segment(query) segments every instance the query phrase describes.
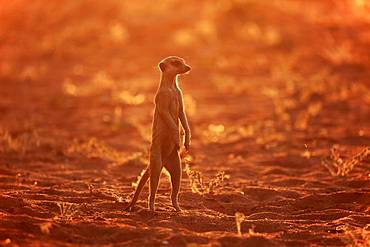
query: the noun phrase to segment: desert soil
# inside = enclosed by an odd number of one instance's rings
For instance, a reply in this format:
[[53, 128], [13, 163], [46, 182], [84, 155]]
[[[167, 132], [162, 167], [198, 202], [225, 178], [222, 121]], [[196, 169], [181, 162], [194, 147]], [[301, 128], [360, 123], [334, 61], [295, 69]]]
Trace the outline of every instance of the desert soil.
[[[0, 244], [8, 246], [71, 246], [75, 245], [118, 246], [370, 246], [370, 161], [366, 150], [370, 145], [370, 48], [369, 18], [358, 9], [333, 1], [219, 1], [217, 5], [212, 1], [197, 2], [169, 1], [153, 6], [150, 1], [119, 3], [115, 1], [71, 2], [64, 5], [39, 1], [4, 1], [0, 15], [1, 25], [0, 135]], [[157, 211], [153, 216], [147, 209], [148, 185], [144, 190], [133, 213], [125, 211], [138, 176], [147, 164], [154, 96], [159, 77], [158, 61], [166, 55], [181, 55], [193, 68], [191, 73], [180, 78], [192, 132], [192, 144], [189, 152], [181, 151], [184, 171], [180, 196], [181, 212], [175, 212], [170, 203], [170, 183], [166, 172], [162, 174], [156, 202]], [[341, 161], [348, 161], [361, 151], [364, 156], [354, 160], [354, 167], [343, 175], [336, 174]], [[334, 146], [339, 157], [328, 157]], [[191, 172], [201, 177], [202, 182], [187, 175]], [[237, 220], [241, 221], [241, 235], [237, 231]]]

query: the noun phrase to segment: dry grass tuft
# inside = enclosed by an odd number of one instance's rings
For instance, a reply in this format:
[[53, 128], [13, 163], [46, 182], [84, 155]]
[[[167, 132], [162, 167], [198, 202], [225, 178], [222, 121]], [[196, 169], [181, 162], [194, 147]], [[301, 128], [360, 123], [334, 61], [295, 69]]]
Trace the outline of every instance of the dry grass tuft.
[[235, 142], [246, 138], [250, 138], [254, 139], [256, 143], [263, 146], [267, 148], [274, 145], [277, 145], [277, 143], [285, 140], [286, 138], [282, 132], [278, 130], [275, 121], [266, 120], [264, 121], [259, 121], [253, 124], [249, 125], [242, 126], [238, 125], [231, 125], [227, 126], [220, 124], [210, 124], [207, 129], [203, 130], [202, 135], [202, 140], [206, 143], [221, 143], [225, 144]]
[[330, 151], [330, 155], [322, 160], [322, 164], [326, 167], [333, 176], [346, 176], [352, 171], [355, 166], [359, 164], [364, 160], [370, 157], [370, 147], [366, 147], [360, 152], [349, 159], [345, 161], [341, 158], [339, 152], [337, 148], [337, 146], [333, 146]]
[[341, 230], [345, 233], [345, 238], [343, 238], [343, 242], [349, 246], [366, 247], [370, 247], [370, 223], [363, 228], [355, 228], [348, 225], [342, 225], [337, 227], [337, 230]]
[[209, 194], [213, 194], [215, 189], [222, 186], [225, 180], [230, 178], [230, 176], [226, 174], [222, 171], [218, 172], [215, 177], [209, 180], [209, 182], [204, 182], [202, 177], [202, 173], [194, 170], [190, 168], [191, 167], [187, 164], [185, 168], [185, 172], [186, 172], [189, 178], [190, 186], [193, 193], [196, 193], [202, 195]]
[[117, 203], [122, 203], [124, 201], [123, 197], [118, 194], [115, 192], [110, 192], [110, 195], [115, 199], [113, 200]]
[[120, 152], [108, 146], [102, 142], [97, 140], [96, 138], [90, 138], [87, 142], [79, 143], [76, 141], [67, 149], [66, 153], [71, 155], [72, 154], [77, 154], [85, 156], [89, 158], [97, 158], [110, 161], [119, 163], [125, 160], [125, 156]]
[[58, 202], [57, 205], [59, 209], [59, 213], [58, 218], [64, 221], [66, 221], [71, 220], [74, 215], [78, 212], [78, 208], [76, 204], [65, 202]]
[[22, 154], [22, 155], [33, 148], [40, 146], [40, 138], [38, 134], [35, 130], [23, 133], [18, 135], [13, 135], [8, 131], [1, 128], [0, 129], [0, 152], [9, 153], [13, 152]]
[[[264, 88], [262, 92], [273, 100], [274, 106], [275, 118], [278, 124], [284, 127], [288, 131], [292, 130], [307, 131], [311, 123], [330, 105], [342, 102], [347, 102], [354, 100], [360, 100], [366, 102], [369, 92], [369, 88], [363, 83], [338, 83], [338, 78], [331, 74], [327, 70], [323, 70], [307, 78], [305, 78], [289, 70], [284, 73], [276, 72], [276, 78], [286, 81], [284, 88]], [[286, 78], [291, 78], [291, 80], [286, 80]]]

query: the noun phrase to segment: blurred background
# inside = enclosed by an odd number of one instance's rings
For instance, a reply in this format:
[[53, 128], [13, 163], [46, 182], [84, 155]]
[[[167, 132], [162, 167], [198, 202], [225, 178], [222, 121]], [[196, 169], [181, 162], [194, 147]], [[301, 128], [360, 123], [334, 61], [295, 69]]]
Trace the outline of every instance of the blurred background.
[[[184, 79], [184, 89], [189, 112], [196, 124], [203, 111], [207, 115], [219, 110], [207, 107], [216, 101], [230, 105], [225, 116], [240, 119], [240, 109], [231, 106], [244, 103], [233, 99], [248, 95], [256, 83], [263, 95], [278, 96], [276, 88], [285, 83], [293, 81], [299, 85], [330, 82], [356, 85], [369, 83], [370, 9], [368, 0], [349, 0], [337, 1], [331, 0], [306, 2], [291, 0], [257, 1], [250, 0], [186, 1], [166, 0], [155, 3], [151, 1], [63, 1], [44, 1], [0, 0], [0, 60], [1, 96], [0, 105], [3, 128], [14, 127], [25, 120], [38, 127], [47, 121], [61, 131], [68, 129], [66, 120], [81, 132], [85, 132], [84, 123], [91, 126], [91, 122], [113, 122], [114, 114], [119, 118], [130, 116], [131, 120], [144, 124], [146, 128], [150, 127], [151, 112], [146, 109], [139, 114], [130, 115], [131, 106], [150, 105], [159, 80], [158, 61], [169, 55], [181, 55], [193, 68], [192, 73]], [[207, 123], [220, 116], [215, 113], [204, 119]], [[99, 126], [85, 135], [94, 134]], [[77, 114], [73, 120], [68, 114]], [[254, 107], [264, 108], [257, 103]]]
[[[369, 228], [370, 80], [370, 0], [187, 0], [139, 0], [64, 0], [0, 0], [0, 244], [21, 243], [28, 245], [37, 239], [52, 246], [63, 243], [94, 244], [131, 243], [181, 246], [193, 242], [249, 245], [264, 246], [286, 245], [301, 246], [308, 244], [328, 246], [365, 243]], [[150, 141], [154, 95], [158, 86], [160, 75], [157, 63], [169, 54], [183, 57], [192, 68], [191, 74], [181, 76], [180, 83], [192, 132], [191, 153], [181, 153], [185, 170], [180, 199], [181, 206], [187, 210], [183, 215], [172, 215], [168, 199], [170, 188], [168, 180], [161, 181], [157, 203], [162, 213], [153, 221], [148, 220], [145, 200], [139, 200], [137, 214], [122, 211], [135, 187], [137, 176], [146, 166]], [[243, 239], [236, 236], [235, 212], [244, 223], [242, 231], [250, 231]]]

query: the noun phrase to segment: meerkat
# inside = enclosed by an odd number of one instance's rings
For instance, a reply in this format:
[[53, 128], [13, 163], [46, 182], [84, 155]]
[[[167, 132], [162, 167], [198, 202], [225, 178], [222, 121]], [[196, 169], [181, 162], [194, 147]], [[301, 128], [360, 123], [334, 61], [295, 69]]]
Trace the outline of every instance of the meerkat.
[[171, 194], [171, 198], [172, 204], [176, 211], [181, 211], [178, 201], [178, 196], [180, 188], [180, 184], [182, 175], [181, 160], [179, 155], [180, 143], [180, 138], [179, 119], [185, 133], [184, 145], [186, 150], [189, 150], [190, 140], [190, 130], [184, 106], [183, 95], [178, 83], [178, 76], [190, 71], [191, 67], [185, 63], [184, 59], [174, 56], [170, 56], [162, 60], [158, 66], [161, 72], [161, 77], [159, 86], [155, 96], [155, 107], [152, 128], [152, 139], [150, 149], [150, 157], [149, 164], [139, 182], [131, 202], [127, 208], [131, 212], [142, 190], [148, 179], [150, 180], [150, 193], [148, 201], [148, 207], [151, 212], [155, 212], [155, 200], [161, 172], [164, 166], [169, 173], [172, 187]]

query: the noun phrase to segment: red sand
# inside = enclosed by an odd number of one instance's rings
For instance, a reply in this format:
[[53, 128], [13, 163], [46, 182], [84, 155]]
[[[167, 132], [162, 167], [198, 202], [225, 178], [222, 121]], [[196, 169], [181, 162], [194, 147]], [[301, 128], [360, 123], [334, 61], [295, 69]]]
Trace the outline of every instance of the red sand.
[[[305, 5], [299, 1], [282, 1], [278, 4], [265, 4], [254, 1], [212, 12], [213, 2], [186, 4], [178, 2], [166, 11], [159, 7], [149, 10], [133, 3], [122, 6], [129, 14], [118, 18], [113, 0], [94, 8], [87, 4], [72, 4], [59, 9], [57, 5], [36, 1], [28, 7], [20, 0], [15, 7], [10, 4], [1, 12], [5, 41], [0, 45], [2, 53], [0, 99], [0, 244], [12, 246], [70, 246], [75, 245], [156, 246], [323, 246], [370, 245], [370, 163], [368, 158], [355, 166], [346, 177], [333, 176], [321, 161], [335, 144], [339, 144], [339, 151], [345, 161], [370, 145], [370, 72], [368, 50], [370, 44], [368, 19], [348, 13], [348, 9], [329, 0]], [[134, 212], [125, 212], [126, 201], [133, 191], [131, 184], [145, 167], [153, 106], [152, 101], [158, 79], [157, 60], [168, 54], [183, 56], [193, 67], [192, 73], [181, 78], [193, 135], [190, 157], [183, 153], [191, 169], [201, 172], [204, 182], [208, 181], [222, 170], [230, 177], [210, 194], [200, 195], [191, 191], [188, 177], [184, 171], [180, 200], [184, 212], [176, 213], [170, 206], [170, 184], [166, 176], [162, 176], [157, 198], [157, 212], [153, 217], [146, 208], [147, 186]], [[53, 13], [58, 13], [68, 20], [69, 27], [79, 27], [81, 21], [90, 18], [92, 24], [66, 40], [64, 50], [43, 54], [39, 40], [54, 39], [46, 35], [50, 28], [59, 39], [68, 21]], [[104, 20], [109, 24], [121, 21], [127, 26], [129, 37], [124, 45], [99, 39], [105, 31]], [[242, 236], [237, 235], [235, 212], [243, 213]], [[189, 16], [206, 21], [200, 27], [187, 21]], [[14, 11], [19, 10], [31, 19], [24, 21], [13, 16]], [[26, 27], [32, 20], [41, 25], [36, 33]], [[33, 11], [49, 20], [43, 24], [37, 21]], [[164, 34], [174, 34], [178, 29], [177, 43]], [[211, 24], [218, 26], [214, 37]], [[170, 12], [180, 8], [184, 11], [176, 14]], [[114, 37], [123, 38], [121, 29]], [[143, 5], [149, 8], [150, 4], [143, 0]], [[351, 47], [348, 58], [347, 46]]]

